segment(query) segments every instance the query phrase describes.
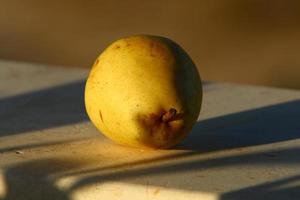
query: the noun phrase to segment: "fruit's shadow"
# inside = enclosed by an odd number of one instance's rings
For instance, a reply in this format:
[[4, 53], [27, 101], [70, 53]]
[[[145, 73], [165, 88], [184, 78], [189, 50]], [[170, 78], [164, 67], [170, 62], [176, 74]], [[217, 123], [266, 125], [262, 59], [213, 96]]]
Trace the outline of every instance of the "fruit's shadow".
[[47, 129], [48, 128], [55, 127], [82, 122], [87, 120], [87, 118], [84, 107], [84, 80], [80, 80], [69, 83], [26, 93], [0, 99], [0, 118], [1, 122], [0, 127], [0, 137], [24, 133], [24, 132]]
[[202, 120], [200, 119], [194, 127], [192, 131], [184, 141], [175, 148], [180, 149], [185, 149], [203, 152], [227, 149], [256, 145], [265, 144], [300, 138], [300, 100], [297, 100], [278, 104], [231, 114], [210, 119]]

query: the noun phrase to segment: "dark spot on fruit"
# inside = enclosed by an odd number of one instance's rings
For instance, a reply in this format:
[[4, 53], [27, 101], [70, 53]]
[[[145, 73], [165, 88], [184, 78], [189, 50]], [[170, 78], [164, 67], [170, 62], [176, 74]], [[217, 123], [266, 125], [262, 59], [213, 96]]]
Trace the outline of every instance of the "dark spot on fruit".
[[[184, 126], [182, 125], [179, 126], [175, 124], [174, 126], [173, 121], [176, 120], [182, 120], [182, 115], [176, 116], [178, 113], [170, 109], [167, 111], [163, 109], [162, 109], [154, 113], [144, 114], [142, 114], [137, 116], [141, 127], [145, 130], [147, 130], [148, 136], [141, 138], [143, 142], [148, 142], [149, 138], [149, 137], [156, 138], [161, 138], [162, 142], [174, 141], [175, 140], [182, 135], [184, 130]], [[161, 117], [169, 113], [172, 117], [176, 117], [176, 119], [168, 120], [163, 120]]]
[[153, 136], [153, 128], [151, 126], [149, 130], [149, 135], [152, 136]]
[[182, 113], [176, 113], [176, 114], [173, 119], [173, 121], [177, 120], [182, 119], [184, 118], [184, 114]]
[[131, 44], [127, 43], [126, 46], [127, 47], [131, 46]]
[[103, 123], [104, 123], [103, 118], [101, 111], [100, 109], [99, 111], [100, 118], [102, 122]]
[[120, 49], [120, 45], [116, 45], [115, 47], [116, 49]]
[[177, 114], [177, 110], [173, 108], [170, 108], [167, 112], [163, 113], [164, 114], [160, 116], [162, 117], [160, 117], [162, 122], [167, 123], [171, 121], [173, 121]]

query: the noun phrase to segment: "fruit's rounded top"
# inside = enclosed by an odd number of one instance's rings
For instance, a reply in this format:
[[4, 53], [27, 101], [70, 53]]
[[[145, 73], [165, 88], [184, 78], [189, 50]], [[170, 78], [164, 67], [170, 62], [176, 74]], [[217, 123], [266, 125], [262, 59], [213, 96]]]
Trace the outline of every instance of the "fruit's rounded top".
[[[148, 43], [152, 47], [160, 44], [170, 48], [170, 50], [177, 50], [177, 54], [179, 50], [180, 49], [184, 51], [180, 52], [181, 53], [186, 53], [186, 51], [178, 44], [172, 40], [166, 37], [162, 36], [154, 35], [141, 34], [139, 35], [135, 35], [123, 37], [119, 39], [118, 39], [109, 45], [107, 48], [108, 50], [110, 47], [114, 47], [116, 49], [120, 49], [122, 44], [126, 43], [125, 44], [125, 47], [136, 46], [146, 46]], [[188, 56], [187, 53], [186, 56]]]

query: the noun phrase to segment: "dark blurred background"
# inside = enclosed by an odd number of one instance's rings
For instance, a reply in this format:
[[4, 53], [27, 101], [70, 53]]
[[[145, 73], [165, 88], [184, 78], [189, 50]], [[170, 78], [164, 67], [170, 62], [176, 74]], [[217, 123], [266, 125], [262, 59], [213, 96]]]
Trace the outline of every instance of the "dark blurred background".
[[68, 66], [89, 68], [99, 53], [110, 43], [118, 38], [133, 34], [154, 34], [169, 37], [183, 46], [191, 56], [196, 63], [203, 79], [210, 80], [234, 82], [294, 88], [300, 88], [300, 1], [294, 0], [229, 0], [225, 1], [207, 0], [155, 0], [151, 1], [131, 0], [122, 1], [112, 0], [91, 1], [81, 0], [65, 1], [51, 0], [0, 0], [0, 59], [5, 59]]

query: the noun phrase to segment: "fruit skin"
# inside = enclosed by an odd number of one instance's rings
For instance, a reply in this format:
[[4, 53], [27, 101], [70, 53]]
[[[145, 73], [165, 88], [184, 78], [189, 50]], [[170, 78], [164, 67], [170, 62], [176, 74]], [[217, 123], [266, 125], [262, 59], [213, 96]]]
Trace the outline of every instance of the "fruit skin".
[[202, 86], [199, 74], [192, 60], [179, 45], [167, 38], [157, 36], [141, 35], [137, 35], [117, 40], [105, 49], [97, 59], [92, 68], [86, 83], [85, 92], [85, 104], [88, 115], [95, 126], [106, 136], [119, 144], [133, 147], [144, 148], [169, 148], [180, 142], [191, 130], [197, 119], [200, 111], [202, 99]]

